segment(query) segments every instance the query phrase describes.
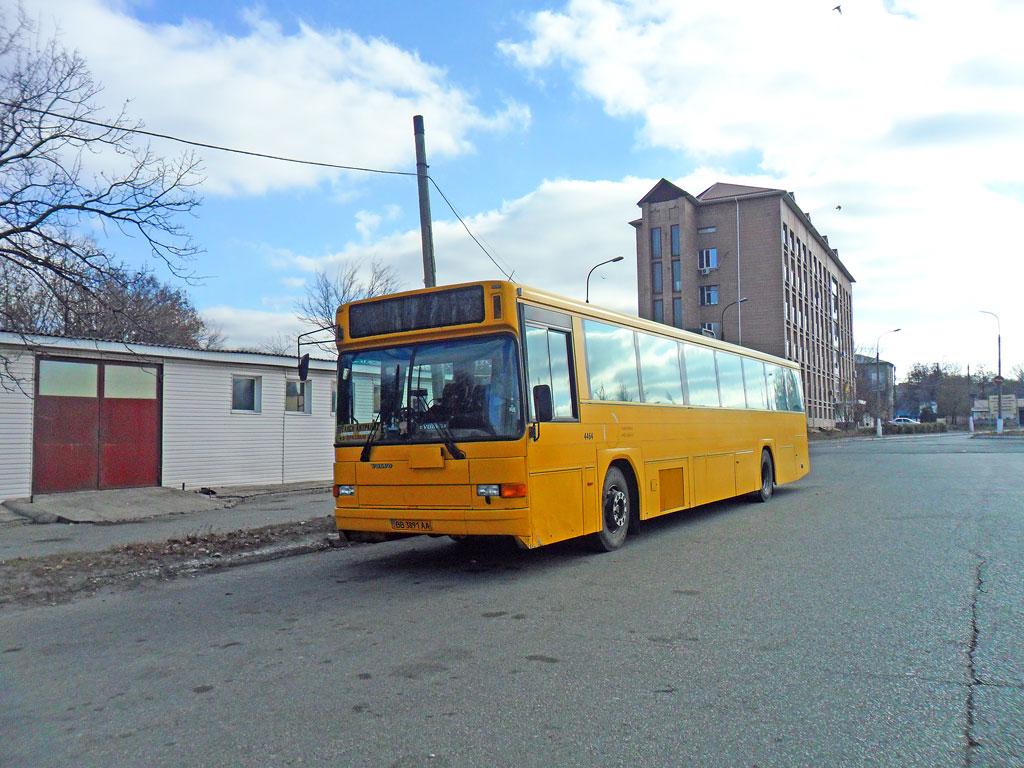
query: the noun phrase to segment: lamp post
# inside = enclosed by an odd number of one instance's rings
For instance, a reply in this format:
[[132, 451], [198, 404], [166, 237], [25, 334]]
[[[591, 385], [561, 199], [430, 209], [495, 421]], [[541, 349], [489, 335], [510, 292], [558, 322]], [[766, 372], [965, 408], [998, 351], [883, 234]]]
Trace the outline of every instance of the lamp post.
[[619, 256], [601, 262], [593, 266], [588, 273], [586, 280], [586, 303], [589, 303], [589, 280], [592, 273], [595, 269], [605, 264], [621, 261], [625, 257]]
[[996, 380], [998, 389], [997, 392], [997, 413], [996, 432], [998, 434], [1003, 432], [1002, 402], [1002, 388], [1003, 378], [1001, 374], [1001, 326], [999, 318], [994, 312], [981, 310], [981, 313], [989, 314], [996, 318], [997, 322], [997, 375]]
[[723, 341], [725, 337], [724, 328], [724, 319], [726, 311], [734, 305], [738, 305], [748, 300], [747, 297], [742, 297], [737, 300], [730, 303], [725, 306], [722, 311], [720, 324], [721, 330], [721, 337]]
[[898, 332], [902, 329], [898, 328], [885, 332], [880, 335], [876, 341], [876, 407], [877, 411], [876, 418], [876, 436], [882, 437], [882, 426], [881, 415], [882, 414], [881, 403], [880, 357], [879, 359], [880, 339], [886, 334]]

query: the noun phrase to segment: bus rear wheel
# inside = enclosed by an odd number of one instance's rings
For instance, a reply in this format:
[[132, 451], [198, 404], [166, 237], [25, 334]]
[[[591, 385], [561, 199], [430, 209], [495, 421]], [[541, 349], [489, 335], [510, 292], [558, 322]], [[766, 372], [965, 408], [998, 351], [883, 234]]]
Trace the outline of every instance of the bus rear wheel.
[[626, 539], [632, 512], [629, 484], [622, 470], [614, 466], [609, 468], [604, 481], [602, 495], [602, 529], [591, 536], [591, 543], [596, 551], [601, 552], [612, 551], [622, 546]]
[[760, 473], [760, 488], [753, 495], [754, 500], [760, 502], [767, 502], [771, 499], [774, 489], [774, 467], [770, 452], [766, 449], [764, 449], [761, 456]]

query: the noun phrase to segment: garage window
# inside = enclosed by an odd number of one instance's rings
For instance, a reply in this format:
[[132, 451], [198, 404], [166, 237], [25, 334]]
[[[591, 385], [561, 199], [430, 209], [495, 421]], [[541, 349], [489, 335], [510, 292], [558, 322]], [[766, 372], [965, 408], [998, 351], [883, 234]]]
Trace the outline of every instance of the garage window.
[[232, 411], [238, 412], [261, 413], [261, 376], [250, 376], [232, 375]]
[[85, 363], [51, 360], [39, 360], [39, 373], [38, 394], [44, 396], [79, 397], [94, 398], [98, 396], [98, 366], [94, 363]]
[[156, 400], [157, 394], [158, 370], [154, 367], [145, 367], [107, 364], [104, 367], [104, 397], [115, 399], [139, 399]]

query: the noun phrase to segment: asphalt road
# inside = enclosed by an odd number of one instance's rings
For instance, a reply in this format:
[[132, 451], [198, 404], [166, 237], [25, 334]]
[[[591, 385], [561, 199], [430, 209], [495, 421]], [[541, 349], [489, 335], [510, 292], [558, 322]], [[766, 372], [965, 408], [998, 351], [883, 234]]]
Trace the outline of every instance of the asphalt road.
[[569, 543], [526, 553], [500, 545], [470, 547], [428, 537], [336, 550], [0, 616], [0, 766], [537, 766], [1020, 766], [1024, 757], [1024, 442], [938, 436], [814, 444], [811, 476], [781, 489], [767, 506], [736, 500], [652, 522], [621, 551], [597, 556]]

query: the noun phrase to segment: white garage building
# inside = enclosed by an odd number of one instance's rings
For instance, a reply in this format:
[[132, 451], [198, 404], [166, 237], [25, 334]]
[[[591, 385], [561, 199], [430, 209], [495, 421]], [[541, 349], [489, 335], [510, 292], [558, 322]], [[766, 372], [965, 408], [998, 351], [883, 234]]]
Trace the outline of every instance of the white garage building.
[[332, 360], [312, 360], [307, 382], [299, 381], [294, 357], [246, 352], [212, 351], [44, 336], [28, 337], [0, 331], [0, 411], [0, 500], [60, 491], [160, 485], [188, 489], [212, 486], [318, 481], [331, 482], [336, 399], [336, 366]]

